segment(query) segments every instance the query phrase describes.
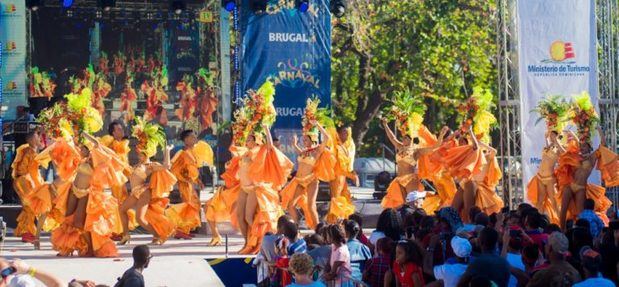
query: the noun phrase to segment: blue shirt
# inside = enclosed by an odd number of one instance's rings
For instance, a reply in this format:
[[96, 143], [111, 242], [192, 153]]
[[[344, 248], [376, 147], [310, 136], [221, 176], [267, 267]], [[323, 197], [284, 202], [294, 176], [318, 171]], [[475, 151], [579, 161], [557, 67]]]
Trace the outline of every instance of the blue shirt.
[[584, 219], [590, 222], [590, 231], [593, 238], [596, 238], [600, 233], [604, 226], [604, 224], [601, 219], [597, 216], [593, 210], [583, 210], [578, 217], [580, 219]]
[[354, 280], [362, 281], [362, 271], [364, 268], [366, 261], [372, 258], [371, 252], [369, 248], [356, 239], [350, 239], [346, 244], [348, 248], [350, 254], [351, 268], [352, 269], [351, 276]]
[[297, 253], [306, 253], [307, 251], [307, 246], [305, 240], [301, 238], [302, 239], [299, 239], [293, 243], [290, 244], [287, 249], [288, 255], [290, 256]]

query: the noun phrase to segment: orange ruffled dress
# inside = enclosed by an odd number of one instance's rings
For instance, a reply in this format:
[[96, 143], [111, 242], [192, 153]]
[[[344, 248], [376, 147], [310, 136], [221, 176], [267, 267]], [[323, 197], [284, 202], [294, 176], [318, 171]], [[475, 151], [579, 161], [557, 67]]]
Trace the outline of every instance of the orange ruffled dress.
[[192, 152], [187, 150], [181, 150], [176, 154], [172, 160], [171, 172], [176, 177], [179, 191], [183, 202], [172, 206], [167, 210], [166, 214], [173, 222], [181, 232], [188, 233], [201, 225], [200, 212], [200, 204], [198, 195], [193, 185], [198, 183], [199, 171], [199, 166], [196, 158]]
[[[326, 182], [330, 182], [336, 178], [335, 171], [336, 161], [335, 156], [331, 150], [325, 148], [316, 160], [310, 157], [305, 158], [300, 156], [297, 160], [303, 161], [307, 164], [314, 165], [311, 173], [303, 177], [297, 176], [291, 180], [285, 188], [280, 192], [281, 202], [281, 206], [285, 209], [291, 204], [295, 204], [301, 208], [305, 216], [307, 226], [314, 229], [318, 222], [313, 222], [312, 216], [307, 216], [310, 212], [310, 208], [307, 197], [307, 186], [312, 182], [316, 180]], [[333, 197], [330, 204], [335, 206], [329, 208], [331, 212], [327, 216], [327, 222], [335, 221], [339, 218], [347, 218], [350, 214], [354, 213], [354, 205], [350, 205], [344, 196], [340, 196], [340, 199]], [[292, 201], [298, 186], [301, 186], [304, 190], [304, 194], [295, 202], [290, 202]], [[336, 218], [329, 218], [331, 216]]]
[[237, 176], [239, 168], [240, 154], [246, 151], [246, 149], [233, 146], [229, 148], [233, 156], [233, 157], [226, 165], [226, 171], [220, 176], [224, 180], [225, 186], [220, 188], [215, 192], [214, 196], [205, 203], [205, 211], [206, 219], [211, 222], [219, 222], [230, 221], [234, 227], [238, 226], [236, 220], [236, 216], [231, 216], [235, 213], [236, 203], [240, 189], [240, 182]]
[[[418, 174], [419, 178], [431, 181], [436, 189], [436, 194], [428, 194], [425, 199], [423, 204], [423, 208], [429, 215], [440, 208], [450, 206], [456, 192], [456, 187], [452, 177], [442, 164], [442, 152], [453, 145], [453, 141], [449, 141], [443, 143], [438, 149], [431, 153], [419, 155], [418, 164]], [[422, 125], [418, 132], [419, 137], [422, 139], [424, 146], [428, 147], [436, 145], [438, 141], [434, 135], [424, 126]]]
[[[539, 173], [532, 177], [527, 186], [527, 200], [533, 204], [537, 204], [538, 200], [539, 192], [539, 187], [542, 182], [547, 181], [545, 184], [555, 181], [554, 188], [554, 192], [552, 195], [548, 194], [544, 200], [540, 212], [547, 215], [551, 223], [560, 224], [559, 211], [554, 208], [551, 200], [549, 197], [554, 195], [557, 202], [560, 202], [560, 198], [556, 198], [556, 196], [558, 193], [556, 185], [556, 180], [554, 180], [554, 175], [547, 178], [541, 178], [541, 175]], [[554, 152], [545, 150], [544, 149], [542, 157], [555, 156]]]
[[607, 188], [619, 186], [619, 156], [608, 148], [604, 146], [600, 146], [596, 152], [596, 156], [598, 159], [597, 163], [597, 167], [601, 172], [602, 177], [604, 184]]
[[[73, 223], [75, 215], [67, 216], [60, 226], [52, 232], [51, 242], [54, 249], [58, 251], [61, 256], [67, 256], [77, 251], [80, 256], [91, 254], [97, 257], [114, 257], [118, 256], [115, 244], [110, 238], [113, 233], [120, 233], [118, 229], [121, 225], [117, 200], [111, 194], [105, 193], [104, 189], [116, 185], [124, 184], [127, 180], [123, 173], [124, 167], [121, 160], [105, 151], [101, 147], [90, 150], [92, 165], [85, 163], [78, 167], [83, 173], [90, 173], [91, 177], [90, 187], [84, 191], [73, 187], [72, 191], [79, 199], [88, 196], [85, 221], [83, 229], [76, 228]], [[90, 236], [92, 244], [92, 251], [88, 247], [86, 236]]]
[[[339, 136], [337, 132], [333, 127], [328, 129], [331, 139], [331, 149], [335, 158], [335, 178], [331, 182], [331, 198], [328, 212], [326, 218], [327, 222], [332, 224], [336, 223], [338, 219], [344, 219], [355, 212], [355, 207], [352, 201], [352, 197], [346, 181], [347, 178], [353, 180], [357, 177], [354, 171], [354, 161], [356, 152], [356, 148], [354, 143], [350, 137], [344, 142], [339, 142]], [[353, 132], [349, 129], [347, 134], [351, 135]]]
[[63, 222], [65, 217], [67, 200], [71, 187], [71, 183], [76, 173], [81, 157], [79, 152], [73, 144], [61, 138], [57, 138], [54, 143], [37, 155], [36, 160], [40, 162], [42, 166], [47, 166], [51, 160], [54, 165], [58, 176], [58, 183], [45, 183], [37, 188], [30, 196], [30, 205], [32, 210], [36, 216], [48, 214], [42, 229], [49, 232], [56, 228]]
[[[384, 208], [398, 208], [405, 203], [405, 195], [403, 189], [415, 180], [419, 181], [417, 189], [423, 189], [423, 186], [419, 180], [419, 175], [415, 172], [409, 174], [403, 175], [398, 175], [390, 184], [387, 189], [386, 194], [383, 198], [380, 205]], [[413, 158], [414, 149], [410, 149], [404, 151], [398, 152], [396, 156], [396, 160], [399, 164], [400, 161], [407, 161], [412, 167], [417, 165]]]
[[[128, 140], [123, 140], [119, 141], [115, 140], [111, 135], [107, 135], [100, 138], [100, 143], [107, 147], [116, 153], [116, 154], [124, 163], [129, 164], [128, 155], [130, 151], [129, 142]], [[121, 204], [127, 196], [127, 192], [126, 185], [122, 185], [120, 186], [112, 186], [111, 188], [113, 197], [114, 196]], [[128, 176], [128, 174], [125, 175]]]
[[477, 190], [475, 200], [475, 205], [481, 208], [482, 211], [489, 215], [493, 213], [498, 213], [504, 205], [503, 200], [498, 195], [495, 190], [497, 185], [502, 177], [502, 173], [495, 155], [490, 159], [486, 159], [488, 162], [484, 165], [485, 175], [482, 180], [474, 180], [477, 185]]
[[144, 182], [142, 185], [132, 188], [131, 192], [131, 196], [139, 198], [143, 192], [151, 192], [151, 198], [146, 212], [145, 219], [153, 228], [155, 232], [154, 236], [162, 242], [165, 242], [170, 236], [174, 234], [176, 227], [172, 220], [166, 215], [166, 209], [169, 203], [169, 195], [177, 181], [174, 175], [166, 169], [163, 169], [161, 164], [155, 163], [152, 164], [161, 167], [150, 174], [150, 178], [148, 182]]
[[43, 185], [43, 180], [39, 171], [39, 162], [35, 159], [37, 154], [35, 149], [31, 148], [29, 144], [24, 144], [17, 148], [16, 152], [16, 156], [11, 166], [12, 170], [13, 186], [22, 203], [22, 209], [17, 219], [17, 226], [14, 232], [15, 236], [21, 236], [25, 234], [30, 234], [34, 235], [36, 233], [35, 214], [31, 208], [30, 197], [39, 187]]
[[239, 171], [246, 168], [249, 176], [254, 186], [248, 189], [241, 187], [241, 192], [255, 192], [257, 200], [257, 208], [252, 225], [249, 230], [247, 246], [256, 246], [267, 232], [272, 232], [276, 231], [276, 224], [278, 217], [283, 214], [282, 210], [279, 204], [279, 195], [277, 191], [286, 183], [294, 165], [283, 153], [276, 148], [265, 145], [250, 151], [251, 161], [247, 166], [241, 160]]

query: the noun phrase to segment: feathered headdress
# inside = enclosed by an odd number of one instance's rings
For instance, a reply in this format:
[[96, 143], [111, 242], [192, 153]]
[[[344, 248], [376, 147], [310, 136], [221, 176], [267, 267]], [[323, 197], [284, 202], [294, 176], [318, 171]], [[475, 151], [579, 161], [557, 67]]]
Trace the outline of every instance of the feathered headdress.
[[321, 125], [326, 128], [334, 128], [335, 124], [331, 116], [331, 111], [326, 108], [319, 108], [320, 100], [318, 97], [307, 98], [306, 106], [302, 120], [303, 134], [309, 136], [312, 141], [317, 142], [318, 140], [319, 132], [318, 127], [312, 125], [312, 122], [315, 121]]
[[571, 107], [570, 116], [571, 119], [577, 127], [578, 136], [580, 141], [590, 143], [591, 139], [591, 135], [596, 126], [599, 122], [599, 117], [592, 103], [588, 92], [585, 91], [580, 94], [573, 96], [573, 102]]
[[533, 111], [539, 113], [540, 117], [537, 121], [536, 124], [542, 120], [546, 120], [547, 129], [550, 130], [559, 132], [563, 130], [565, 123], [568, 119], [567, 117], [570, 106], [568, 102], [560, 95], [553, 95], [545, 98], [538, 102], [537, 107]]
[[402, 135], [406, 135], [410, 137], [414, 137], [422, 124], [426, 108], [425, 104], [422, 98], [413, 95], [411, 91], [407, 89], [408, 90], [396, 92], [393, 100], [392, 101], [393, 104], [386, 115], [389, 120], [395, 120], [398, 125], [398, 129]]
[[65, 95], [66, 103], [57, 103], [53, 106], [45, 109], [40, 113], [36, 121], [40, 123], [55, 137], [79, 137], [81, 142], [81, 133], [93, 134], [99, 131], [103, 126], [103, 121], [100, 113], [90, 105], [91, 102], [92, 92], [89, 88], [85, 88], [78, 94], [69, 94]]
[[148, 122], [142, 118], [136, 116], [135, 120], [135, 124], [132, 129], [132, 136], [138, 139], [138, 142], [136, 146], [137, 151], [143, 153], [149, 158], [154, 156], [157, 152], [157, 147], [165, 148], [166, 142], [166, 137], [164, 132], [162, 128], [157, 124]]
[[462, 124], [461, 129], [464, 131], [468, 130], [473, 125], [473, 131], [483, 142], [489, 142], [490, 138], [489, 134], [491, 127], [495, 125], [497, 121], [494, 115], [490, 111], [494, 106], [492, 93], [488, 90], [479, 87], [475, 87], [471, 96], [466, 103], [462, 104], [458, 107]]
[[246, 96], [242, 99], [240, 104], [234, 113], [234, 121], [232, 125], [233, 135], [235, 144], [239, 145], [243, 145], [249, 135], [254, 134], [260, 135], [264, 133], [262, 126], [265, 125], [270, 126], [275, 122], [276, 116], [276, 112], [273, 104], [275, 92], [275, 87], [271, 81], [267, 81], [256, 91], [250, 90]]

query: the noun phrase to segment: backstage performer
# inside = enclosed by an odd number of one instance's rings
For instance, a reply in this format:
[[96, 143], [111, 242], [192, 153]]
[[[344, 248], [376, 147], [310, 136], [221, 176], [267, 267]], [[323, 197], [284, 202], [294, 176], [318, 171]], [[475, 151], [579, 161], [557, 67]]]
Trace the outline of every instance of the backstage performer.
[[[140, 118], [135, 118], [136, 122], [134, 126], [132, 135], [138, 139], [136, 148], [139, 158], [139, 163], [134, 167], [129, 179], [131, 190], [129, 197], [123, 202], [120, 208], [120, 215], [123, 227], [123, 236], [118, 244], [123, 245], [130, 242], [128, 210], [132, 209], [136, 210], [136, 218], [140, 226], [153, 235], [152, 244], [162, 245], [175, 231], [175, 227], [165, 214], [165, 210], [169, 202], [168, 196], [177, 180], [169, 170], [170, 164], [170, 151], [173, 146], [166, 146], [166, 136], [160, 125], [148, 123]], [[163, 164], [157, 163], [150, 160], [157, 152], [158, 147], [165, 148]]]
[[236, 126], [239, 130], [234, 131], [235, 137], [240, 136], [245, 145], [246, 150], [242, 152], [237, 175], [240, 181], [240, 192], [237, 200], [236, 213], [238, 226], [245, 238], [245, 246], [238, 252], [242, 254], [255, 254], [259, 251], [262, 239], [266, 232], [275, 232], [277, 218], [283, 213], [279, 204], [279, 196], [278, 191], [284, 186], [293, 167], [293, 163], [280, 151], [274, 147], [270, 131], [267, 126], [275, 122], [276, 113], [273, 104], [275, 92], [275, 88], [272, 82], [267, 81], [255, 92], [250, 90], [243, 100], [243, 104], [235, 113]]
[[172, 160], [171, 172], [176, 177], [178, 187], [181, 197], [183, 203], [175, 205], [168, 210], [168, 214], [177, 227], [175, 238], [180, 239], [192, 239], [191, 231], [201, 226], [199, 192], [205, 187], [200, 178], [200, 174], [199, 169], [206, 165], [213, 166], [213, 152], [209, 145], [203, 141], [198, 141], [196, 134], [193, 130], [185, 130], [179, 135], [184, 145], [183, 149], [176, 153]]
[[[297, 154], [297, 172], [295, 176], [280, 193], [282, 205], [282, 208], [287, 209], [292, 218], [298, 223], [299, 219], [297, 211], [297, 207], [302, 208], [307, 226], [313, 230], [319, 222], [316, 201], [319, 181], [329, 182], [335, 179], [335, 158], [333, 154], [329, 149], [327, 143], [331, 140], [328, 134], [319, 121], [334, 123], [328, 118], [326, 110], [318, 108], [319, 100], [308, 99], [302, 122], [303, 126], [303, 148], [298, 146], [298, 140], [295, 134], [293, 138], [293, 146]], [[322, 143], [319, 144], [319, 137], [322, 133]], [[346, 213], [354, 211], [354, 207]]]
[[607, 222], [606, 211], [613, 203], [605, 196], [605, 189], [600, 186], [588, 183], [588, 179], [595, 165], [598, 158], [591, 145], [591, 134], [599, 118], [590, 100], [589, 94], [585, 92], [574, 97], [572, 105], [572, 120], [577, 128], [578, 136], [575, 136], [572, 132], [568, 132], [568, 146], [565, 153], [560, 158], [556, 176], [560, 189], [561, 206], [560, 219], [561, 226], [565, 227], [566, 220], [574, 218], [580, 214], [584, 207], [585, 199], [589, 198], [595, 200], [595, 211], [601, 218]]
[[17, 226], [14, 232], [14, 236], [21, 236], [24, 243], [34, 243], [36, 248], [39, 244], [38, 239], [35, 235], [37, 232], [37, 228], [35, 224], [36, 217], [35, 212], [31, 209], [30, 198], [37, 188], [43, 185], [44, 181], [40, 174], [39, 167], [41, 163], [35, 159], [41, 146], [39, 134], [34, 131], [30, 131], [26, 137], [26, 143], [17, 148], [15, 158], [11, 166], [12, 170], [13, 186], [22, 204], [22, 209], [17, 219]]
[[567, 113], [569, 109], [569, 104], [558, 96], [554, 96], [541, 100], [538, 104], [536, 110], [546, 122], [546, 132], [545, 134], [546, 144], [542, 151], [541, 160], [537, 174], [531, 179], [527, 186], [527, 196], [529, 201], [534, 204], [539, 211], [547, 215], [552, 223], [559, 224], [559, 205], [557, 201], [557, 181], [555, 175], [555, 167], [558, 162], [560, 155], [567, 152], [559, 140], [559, 131], [561, 131], [565, 121], [567, 121]]
[[352, 202], [352, 197], [348, 187], [347, 179], [352, 180], [356, 186], [359, 186], [359, 179], [354, 170], [354, 161], [356, 153], [356, 148], [352, 136], [351, 128], [346, 126], [341, 126], [336, 129], [331, 128], [327, 128], [330, 133], [331, 144], [331, 149], [335, 156], [336, 161], [335, 170], [335, 178], [330, 183], [331, 198], [327, 215], [326, 220], [329, 224], [334, 224], [343, 219], [347, 219], [354, 211], [355, 206]]
[[494, 191], [502, 176], [496, 157], [496, 150], [486, 143], [490, 141], [489, 132], [492, 124], [496, 123], [496, 119], [489, 111], [492, 105], [492, 95], [488, 93], [474, 93], [468, 101], [460, 106], [459, 110], [464, 112], [464, 120], [459, 131], [457, 131], [458, 145], [446, 150], [443, 163], [458, 184], [458, 189], [452, 203], [452, 207], [462, 215], [464, 219], [470, 222], [475, 219], [468, 218], [468, 210], [473, 206], [478, 206], [488, 215], [499, 211], [503, 206], [503, 201]]
[[597, 168], [600, 170], [603, 181], [606, 188], [611, 188], [619, 186], [619, 156], [611, 150], [605, 146], [605, 137], [602, 129], [598, 127], [598, 131], [600, 136], [600, 145], [596, 151], [597, 163]]

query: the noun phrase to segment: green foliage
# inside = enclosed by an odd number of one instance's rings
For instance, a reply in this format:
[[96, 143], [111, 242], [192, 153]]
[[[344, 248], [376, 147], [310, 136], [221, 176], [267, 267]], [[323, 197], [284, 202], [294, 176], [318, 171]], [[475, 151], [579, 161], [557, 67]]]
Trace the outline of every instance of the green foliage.
[[[355, 127], [354, 133], [361, 133], [370, 136], [382, 136], [382, 132], [367, 131], [380, 125], [372, 124], [380, 107], [375, 108], [371, 105], [391, 105], [388, 100], [392, 99], [397, 92], [408, 92], [412, 95], [423, 97], [428, 108], [424, 123], [434, 130], [446, 123], [455, 126], [456, 107], [448, 100], [437, 101], [436, 99], [448, 99], [462, 102], [472, 94], [473, 87], [488, 90], [496, 97], [496, 77], [494, 59], [496, 52], [494, 19], [496, 10], [496, 1], [456, 0], [410, 0], [404, 1], [375, 0], [358, 2], [349, 5], [346, 16], [334, 22], [332, 67], [333, 71], [333, 106], [339, 122], [351, 124]], [[378, 142], [382, 140], [365, 137], [363, 143]], [[361, 144], [361, 155], [365, 150]], [[376, 151], [366, 150], [372, 154]]]

